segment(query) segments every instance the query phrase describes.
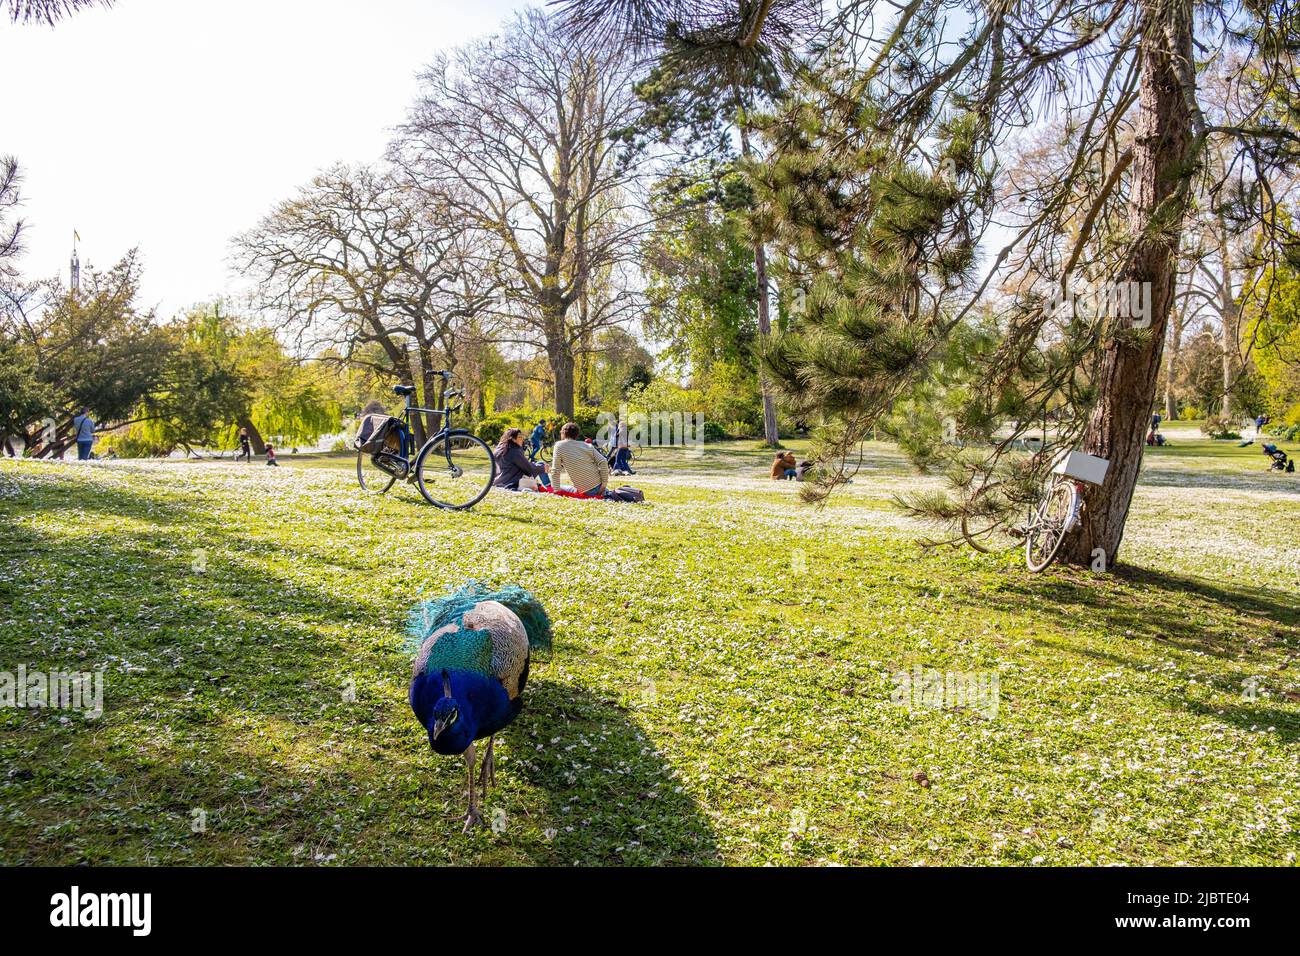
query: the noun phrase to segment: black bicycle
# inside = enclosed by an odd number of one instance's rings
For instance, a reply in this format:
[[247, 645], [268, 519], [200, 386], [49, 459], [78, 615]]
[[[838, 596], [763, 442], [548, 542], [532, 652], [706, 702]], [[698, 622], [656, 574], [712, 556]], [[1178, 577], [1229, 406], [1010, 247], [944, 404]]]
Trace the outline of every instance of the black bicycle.
[[530, 460], [535, 462], [539, 461], [550, 466], [552, 462], [553, 442], [548, 439], [543, 439], [540, 447], [534, 452], [530, 452]]
[[[443, 381], [442, 409], [423, 408], [413, 404], [414, 386], [395, 385], [394, 393], [405, 397], [405, 405], [401, 415], [384, 437], [383, 447], [377, 452], [358, 450], [356, 467], [358, 481], [363, 490], [383, 494], [399, 480], [413, 482], [428, 502], [444, 509], [463, 510], [477, 504], [488, 492], [496, 476], [496, 465], [491, 449], [466, 429], [451, 428], [452, 415], [464, 405], [449, 406], [447, 400], [463, 396], [463, 390], [446, 388], [451, 371], [439, 371]], [[442, 415], [443, 428], [427, 440], [417, 451], [411, 421], [412, 412]]]

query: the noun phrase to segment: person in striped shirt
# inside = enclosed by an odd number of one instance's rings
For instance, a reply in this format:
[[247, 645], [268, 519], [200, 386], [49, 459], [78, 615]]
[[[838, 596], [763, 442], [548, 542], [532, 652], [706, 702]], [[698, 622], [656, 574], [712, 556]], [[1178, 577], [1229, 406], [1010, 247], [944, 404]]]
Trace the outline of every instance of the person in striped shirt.
[[553, 484], [561, 472], [565, 473], [577, 492], [587, 495], [603, 495], [610, 476], [609, 464], [595, 447], [582, 441], [579, 425], [568, 421], [561, 430], [561, 439], [553, 447], [551, 472]]

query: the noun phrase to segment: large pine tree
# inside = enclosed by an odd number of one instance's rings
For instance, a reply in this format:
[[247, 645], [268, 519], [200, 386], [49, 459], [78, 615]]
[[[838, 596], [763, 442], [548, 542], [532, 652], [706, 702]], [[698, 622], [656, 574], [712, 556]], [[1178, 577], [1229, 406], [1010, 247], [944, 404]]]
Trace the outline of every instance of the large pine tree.
[[[1300, 40], [1295, 13], [1274, 4], [1210, 5], [1211, 19], [1196, 27], [1190, 0], [1142, 0], [1047, 7], [1007, 0], [976, 6], [950, 0], [912, 0], [882, 28], [875, 3], [846, 3], [822, 59], [765, 127], [771, 158], [752, 170], [765, 228], [789, 249], [791, 268], [810, 276], [806, 321], [773, 344], [767, 362], [788, 403], [805, 412], [823, 412], [836, 424], [822, 453], [828, 466], [812, 495], [824, 494], [851, 473], [857, 444], [902, 407], [915, 411], [907, 426], [948, 439], [946, 450], [924, 449], [948, 471], [953, 493], [916, 505], [976, 539], [1015, 516], [1061, 446], [1080, 447], [1111, 462], [1105, 485], [1088, 487], [1085, 522], [1062, 556], [1072, 563], [1112, 566], [1118, 554], [1150, 419], [1174, 290], [1177, 249], [1194, 186], [1213, 191], [1203, 158], [1208, 136], [1228, 137], [1250, 174], [1265, 180], [1296, 159], [1296, 138], [1284, 121], [1298, 81], [1291, 59]], [[991, 263], [978, 263], [974, 253], [998, 209], [998, 165], [1015, 133], [1054, 119], [1061, 123], [1064, 161], [1021, 196], [1012, 236]], [[1241, 115], [1222, 124], [1207, 123], [1197, 102], [1195, 44], [1242, 46]], [[1050, 446], [1033, 458], [1008, 454], [1031, 429], [1041, 429]], [[1288, 238], [1260, 208], [1261, 248], [1276, 250]], [[1002, 297], [988, 294], [999, 282], [1010, 285]]]

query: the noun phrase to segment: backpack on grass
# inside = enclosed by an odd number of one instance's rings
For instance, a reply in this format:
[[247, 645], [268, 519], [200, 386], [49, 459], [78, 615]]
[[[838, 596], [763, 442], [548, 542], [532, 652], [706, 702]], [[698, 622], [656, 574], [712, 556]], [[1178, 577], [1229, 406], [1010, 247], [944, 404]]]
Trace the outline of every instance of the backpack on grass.
[[644, 492], [640, 489], [630, 486], [622, 486], [618, 488], [607, 490], [605, 494], [605, 499], [627, 503], [643, 503], [645, 500]]

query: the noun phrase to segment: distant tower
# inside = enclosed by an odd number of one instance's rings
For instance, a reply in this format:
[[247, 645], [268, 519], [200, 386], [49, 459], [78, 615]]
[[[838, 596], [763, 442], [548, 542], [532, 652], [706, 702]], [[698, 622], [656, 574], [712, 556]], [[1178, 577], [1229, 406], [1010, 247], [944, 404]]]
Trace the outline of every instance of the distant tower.
[[70, 287], [73, 292], [79, 292], [80, 276], [80, 265], [76, 245], [79, 236], [74, 230], [74, 239], [72, 253], [70, 263]]

